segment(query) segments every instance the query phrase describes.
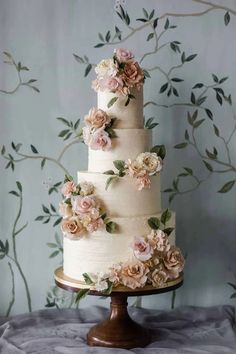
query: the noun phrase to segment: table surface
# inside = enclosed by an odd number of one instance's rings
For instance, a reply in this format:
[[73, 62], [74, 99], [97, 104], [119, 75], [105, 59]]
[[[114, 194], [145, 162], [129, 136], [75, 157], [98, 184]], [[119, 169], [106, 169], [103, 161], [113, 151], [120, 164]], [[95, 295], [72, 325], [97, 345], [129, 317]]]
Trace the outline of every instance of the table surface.
[[149, 328], [152, 334], [152, 343], [145, 348], [138, 348], [128, 351], [124, 349], [112, 349], [108, 348], [88, 347], [86, 343], [86, 335], [91, 326], [108, 316], [109, 310], [105, 308], [95, 306], [93, 307], [78, 310], [70, 309], [64, 309], [60, 310], [54, 309], [41, 310], [30, 314], [19, 315], [8, 319], [0, 317], [0, 353], [7, 354], [22, 354], [26, 353], [43, 354], [107, 354], [126, 354], [124, 353], [151, 354], [236, 354], [236, 330], [235, 326], [236, 314], [235, 308], [231, 306], [225, 306], [205, 308], [195, 307], [184, 307], [169, 311], [150, 310], [132, 307], [129, 308], [129, 313], [134, 320]]

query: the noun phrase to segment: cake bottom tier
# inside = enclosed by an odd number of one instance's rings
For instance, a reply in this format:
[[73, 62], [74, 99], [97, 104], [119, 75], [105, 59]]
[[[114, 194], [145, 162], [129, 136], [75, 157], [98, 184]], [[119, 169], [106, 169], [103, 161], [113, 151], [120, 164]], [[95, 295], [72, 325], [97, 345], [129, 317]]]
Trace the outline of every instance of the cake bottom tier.
[[[72, 240], [64, 237], [63, 267], [65, 275], [69, 277], [80, 281], [84, 281], [83, 277], [83, 273], [97, 273], [99, 272], [106, 273], [111, 266], [120, 262], [125, 262], [133, 259], [133, 251], [130, 246], [135, 236], [144, 236], [150, 233], [151, 229], [148, 225], [147, 220], [151, 217], [155, 217], [160, 218], [161, 213], [136, 217], [122, 217], [113, 218], [111, 219], [119, 225], [118, 232], [113, 234], [108, 233], [104, 230], [99, 230], [80, 239]], [[175, 227], [175, 214], [173, 211], [171, 218], [165, 227]], [[170, 242], [173, 246], [175, 243], [175, 234], [173, 230], [169, 238]]]

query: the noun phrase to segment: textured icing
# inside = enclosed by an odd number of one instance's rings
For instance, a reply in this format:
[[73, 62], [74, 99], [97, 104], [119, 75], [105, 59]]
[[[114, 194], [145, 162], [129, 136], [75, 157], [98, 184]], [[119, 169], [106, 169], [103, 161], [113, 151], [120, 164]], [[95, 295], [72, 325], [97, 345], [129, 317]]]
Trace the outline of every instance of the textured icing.
[[151, 185], [150, 189], [145, 189], [138, 191], [133, 179], [127, 176], [121, 178], [110, 185], [107, 191], [105, 189], [106, 182], [109, 176], [101, 173], [81, 172], [78, 172], [78, 182], [87, 181], [91, 182], [95, 187], [95, 194], [100, 198], [109, 217], [118, 216], [122, 217], [131, 216], [142, 216], [146, 214], [151, 214], [159, 212], [161, 210], [160, 193], [160, 175], [150, 177], [151, 181]]
[[[119, 225], [119, 229], [117, 233], [111, 235], [104, 230], [94, 232], [78, 240], [71, 240], [64, 237], [64, 274], [72, 278], [83, 281], [82, 273], [88, 273], [105, 272], [115, 263], [126, 261], [133, 258], [133, 253], [130, 246], [134, 236], [145, 236], [151, 231], [147, 223], [147, 219], [152, 216], [160, 218], [160, 213], [143, 216], [125, 218], [123, 217], [111, 219]], [[166, 227], [175, 227], [175, 213], [172, 212], [172, 216]], [[170, 243], [175, 245], [175, 236], [174, 230], [170, 236]]]
[[113, 160], [127, 160], [128, 158], [135, 159], [138, 154], [146, 151], [150, 151], [152, 144], [151, 130], [145, 129], [114, 129], [117, 137], [112, 139], [112, 149], [106, 151], [89, 149], [88, 160], [88, 171], [95, 172], [102, 172], [106, 171], [110, 169], [114, 169]]
[[108, 109], [107, 105], [112, 98], [117, 96], [115, 93], [98, 91], [97, 96], [97, 107], [105, 111], [111, 116], [117, 118], [117, 128], [143, 128], [144, 123], [143, 120], [143, 89], [138, 90], [134, 90], [130, 92], [135, 96], [135, 99], [131, 99], [128, 105], [126, 107], [125, 104], [127, 97], [125, 96], [120, 96], [114, 104]]

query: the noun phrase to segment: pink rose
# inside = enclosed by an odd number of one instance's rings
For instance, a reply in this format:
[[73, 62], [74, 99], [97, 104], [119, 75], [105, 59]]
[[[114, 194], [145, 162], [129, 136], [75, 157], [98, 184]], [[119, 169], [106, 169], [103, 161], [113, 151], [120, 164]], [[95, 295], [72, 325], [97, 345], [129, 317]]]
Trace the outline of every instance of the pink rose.
[[96, 150], [101, 150], [105, 151], [110, 149], [111, 147], [111, 140], [107, 132], [100, 128], [101, 129], [97, 129], [90, 137], [90, 140], [88, 144], [91, 149]]
[[122, 48], [118, 48], [114, 50], [114, 52], [117, 58], [120, 62], [126, 62], [132, 59], [133, 57], [134, 59], [134, 56], [132, 52]]
[[84, 231], [83, 225], [82, 225], [77, 217], [73, 217], [71, 218], [62, 220], [61, 229], [65, 237], [72, 239], [78, 239], [85, 230]]
[[150, 243], [146, 242], [144, 238], [142, 237], [135, 237], [135, 238], [131, 246], [134, 252], [135, 257], [139, 260], [142, 261], [146, 261], [151, 258], [153, 253], [153, 249]]
[[107, 77], [104, 83], [104, 88], [105, 86], [106, 90], [113, 92], [116, 92], [121, 90], [123, 86], [123, 81], [117, 77]]
[[101, 110], [102, 109], [91, 108], [88, 114], [89, 115], [86, 115], [84, 119], [87, 124], [92, 127], [97, 129], [103, 127], [108, 124], [109, 124], [111, 120], [110, 118], [105, 111]]
[[144, 77], [143, 71], [141, 69], [138, 63], [136, 62], [131, 61], [126, 63], [124, 68], [124, 72], [122, 76], [123, 81], [125, 82], [128, 87], [136, 87], [139, 89], [143, 83]]
[[99, 219], [92, 220], [92, 221], [89, 225], [88, 223], [87, 230], [92, 233], [93, 232], [97, 230], [102, 228], [104, 226], [104, 222], [102, 218], [97, 218]]
[[72, 193], [76, 192], [76, 185], [73, 181], [69, 181], [65, 183], [62, 188], [62, 193], [66, 198], [70, 198], [72, 194]]
[[148, 270], [142, 262], [138, 261], [132, 261], [130, 262], [125, 262], [122, 266], [121, 275], [120, 273], [121, 283], [124, 285], [132, 289], [133, 289], [144, 286], [147, 280], [147, 276]]
[[163, 259], [163, 261], [165, 266], [169, 271], [169, 277], [172, 279], [174, 279], [178, 277], [180, 272], [183, 270], [185, 261], [180, 249], [175, 246], [171, 246], [170, 249], [165, 255]]
[[84, 197], [80, 196], [76, 196], [72, 201], [72, 208], [75, 213], [80, 214], [88, 213], [94, 208], [96, 208], [96, 202], [92, 197], [86, 196]]
[[146, 173], [142, 173], [144, 174], [139, 176], [136, 178], [136, 183], [139, 191], [145, 188], [150, 188], [151, 184], [151, 183], [148, 172], [144, 172]]
[[72, 216], [73, 214], [72, 210], [71, 205], [68, 204], [63, 202], [60, 202], [59, 205], [59, 213], [63, 218], [67, 218]]
[[158, 268], [154, 269], [154, 271], [150, 274], [149, 279], [154, 287], [160, 287], [165, 283], [167, 282], [168, 278], [168, 272], [161, 266]]
[[114, 283], [115, 286], [119, 284], [120, 282], [121, 271], [122, 269], [121, 264], [116, 264], [112, 266], [109, 270], [109, 280]]
[[150, 234], [147, 236], [149, 244], [155, 249], [158, 251], [162, 252], [166, 251], [165, 252], [169, 251], [171, 246], [170, 245], [168, 237], [162, 230], [152, 230]]

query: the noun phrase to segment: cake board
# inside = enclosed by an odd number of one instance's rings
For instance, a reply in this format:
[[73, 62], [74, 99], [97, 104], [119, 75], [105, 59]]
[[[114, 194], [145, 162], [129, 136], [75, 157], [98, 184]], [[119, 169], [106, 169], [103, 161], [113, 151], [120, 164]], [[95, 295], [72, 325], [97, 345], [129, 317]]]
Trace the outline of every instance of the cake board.
[[[139, 296], [144, 296], [165, 293], [175, 290], [183, 285], [183, 273], [177, 279], [167, 282], [162, 288], [155, 288], [151, 286], [146, 286], [142, 288], [132, 290], [132, 289], [122, 286], [114, 288], [111, 294], [105, 295], [100, 292], [91, 289], [88, 294], [98, 296], [107, 296], [111, 297], [110, 313], [108, 318], [90, 329], [87, 335], [87, 343], [91, 346], [99, 346], [115, 348], [122, 348], [129, 349], [137, 347], [146, 347], [151, 341], [150, 331], [132, 320], [129, 315], [127, 307], [128, 303], [127, 301], [128, 297]], [[56, 269], [54, 275], [55, 281], [57, 286], [65, 290], [72, 292], [79, 292], [81, 289], [89, 287], [83, 283], [68, 277], [63, 272], [63, 267]]]

